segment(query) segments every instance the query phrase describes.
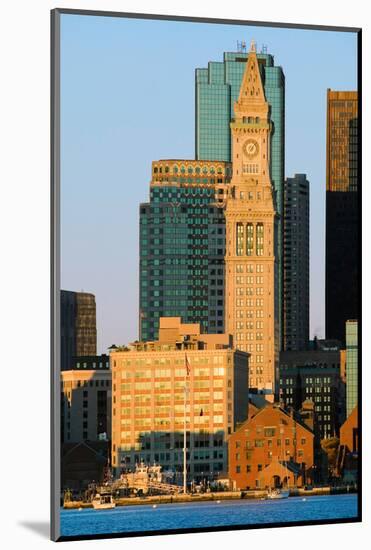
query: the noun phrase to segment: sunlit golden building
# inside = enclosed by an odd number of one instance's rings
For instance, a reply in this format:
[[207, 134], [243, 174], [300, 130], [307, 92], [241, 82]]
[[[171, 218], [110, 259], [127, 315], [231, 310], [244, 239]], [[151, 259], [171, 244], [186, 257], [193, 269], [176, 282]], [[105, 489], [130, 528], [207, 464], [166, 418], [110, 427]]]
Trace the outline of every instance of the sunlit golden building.
[[173, 471], [177, 482], [181, 481], [183, 468], [184, 417], [186, 421], [187, 470], [190, 480], [215, 477], [227, 468], [227, 438], [234, 431], [236, 423], [242, 421], [247, 417], [248, 401], [248, 354], [233, 349], [231, 336], [224, 334], [201, 334], [199, 324], [183, 324], [180, 318], [161, 318], [159, 326], [159, 340], [150, 342], [137, 342], [128, 347], [111, 350], [110, 361], [113, 378], [112, 423], [112, 465], [117, 474], [123, 469], [133, 469], [138, 462], [160, 463], [164, 469]]
[[275, 389], [276, 370], [278, 363], [278, 302], [276, 249], [276, 213], [269, 165], [270, 149], [270, 140], [272, 128], [269, 115], [269, 106], [265, 96], [257, 59], [255, 44], [252, 43], [242, 83], [238, 100], [234, 105], [235, 118], [231, 123], [233, 158], [233, 173], [225, 209], [226, 227], [226, 291], [225, 296], [226, 318], [226, 332], [232, 334], [237, 348], [250, 354], [250, 386], [265, 390], [272, 393]]

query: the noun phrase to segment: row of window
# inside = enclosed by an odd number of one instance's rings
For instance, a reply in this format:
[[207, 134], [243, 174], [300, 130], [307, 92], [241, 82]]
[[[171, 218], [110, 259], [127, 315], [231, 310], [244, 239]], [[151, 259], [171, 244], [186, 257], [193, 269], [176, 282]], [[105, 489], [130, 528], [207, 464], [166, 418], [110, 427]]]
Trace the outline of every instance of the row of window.
[[[153, 169], [153, 173], [167, 173], [172, 172], [176, 174], [179, 172], [182, 174], [188, 173], [189, 174], [202, 174], [200, 173], [206, 174], [210, 173], [211, 174], [216, 174], [214, 173], [223, 174], [223, 167], [221, 166], [216, 167], [212, 166], [211, 167], [203, 166], [202, 169], [199, 165], [195, 167], [189, 166], [187, 171], [184, 165], [176, 166], [178, 165], [173, 165], [171, 171], [171, 167], [167, 166], [164, 167], [155, 165]], [[228, 176], [231, 172], [231, 168], [227, 167], [225, 171]]]
[[[254, 273], [254, 268], [256, 271], [256, 273], [263, 273], [264, 269], [264, 265], [262, 264], [236, 264], [236, 273], [240, 274], [241, 273]], [[248, 277], [247, 279], [246, 277], [246, 283], [247, 281]]]
[[[244, 224], [239, 221], [236, 225], [236, 252], [237, 256], [244, 256], [242, 255], [252, 256], [254, 252], [254, 224], [250, 223]], [[255, 252], [257, 256], [262, 256], [264, 248], [264, 225], [261, 223], [257, 223], [255, 227], [256, 234], [255, 239]]]

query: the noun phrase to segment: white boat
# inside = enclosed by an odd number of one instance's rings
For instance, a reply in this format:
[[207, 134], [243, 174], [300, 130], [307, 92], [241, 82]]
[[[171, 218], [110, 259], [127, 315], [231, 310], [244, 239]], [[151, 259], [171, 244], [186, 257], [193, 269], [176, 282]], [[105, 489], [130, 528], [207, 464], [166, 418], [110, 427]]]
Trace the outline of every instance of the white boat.
[[288, 498], [289, 496], [289, 491], [288, 489], [284, 489], [277, 488], [273, 489], [270, 489], [267, 494], [267, 499], [281, 499]]
[[93, 508], [98, 510], [107, 509], [111, 509], [116, 507], [116, 505], [113, 499], [111, 491], [106, 493], [97, 493], [92, 501]]

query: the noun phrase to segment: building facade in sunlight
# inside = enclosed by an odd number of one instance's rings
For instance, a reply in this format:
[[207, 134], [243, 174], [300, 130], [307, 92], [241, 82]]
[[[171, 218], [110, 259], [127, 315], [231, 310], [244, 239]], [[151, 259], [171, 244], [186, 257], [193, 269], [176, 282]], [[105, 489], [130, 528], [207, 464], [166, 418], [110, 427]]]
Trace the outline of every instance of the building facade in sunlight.
[[164, 470], [174, 471], [175, 481], [181, 481], [183, 469], [184, 418], [186, 420], [187, 456], [187, 469], [190, 480], [211, 479], [227, 469], [227, 437], [234, 431], [236, 423], [242, 421], [247, 417], [248, 399], [248, 353], [233, 349], [231, 336], [225, 335], [201, 334], [199, 324], [183, 324], [180, 318], [160, 318], [159, 340], [150, 342], [137, 342], [126, 348], [119, 348], [111, 351], [110, 360], [113, 378], [112, 422], [112, 465], [117, 474], [122, 470], [134, 469], [137, 463], [160, 463]]
[[276, 372], [278, 365], [279, 333], [278, 312], [278, 274], [276, 257], [277, 249], [277, 228], [274, 195], [270, 172], [270, 143], [272, 127], [269, 111], [269, 106], [265, 96], [254, 43], [252, 43], [238, 99], [234, 106], [235, 117], [231, 124], [233, 160], [233, 174], [225, 209], [226, 227], [226, 254], [225, 258], [226, 270], [226, 332], [232, 334], [237, 348], [250, 354], [250, 386], [266, 391], [272, 395], [275, 390]]

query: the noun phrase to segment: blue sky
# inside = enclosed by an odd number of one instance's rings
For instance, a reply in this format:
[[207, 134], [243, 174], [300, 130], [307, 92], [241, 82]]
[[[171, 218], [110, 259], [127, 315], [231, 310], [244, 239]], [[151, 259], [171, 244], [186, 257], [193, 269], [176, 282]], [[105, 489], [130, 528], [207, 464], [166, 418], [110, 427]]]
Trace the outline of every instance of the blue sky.
[[166, 21], [155, 21], [74, 15], [63, 15], [61, 29], [61, 284], [63, 289], [94, 292], [97, 304], [98, 352], [104, 352], [113, 343], [124, 343], [138, 338], [138, 279], [139, 203], [148, 200], [151, 160], [163, 158], [194, 158], [194, 68], [207, 66], [208, 61], [222, 61], [224, 51], [235, 51], [237, 41], [255, 39], [259, 51], [264, 44], [284, 71], [286, 79], [286, 147], [285, 174], [306, 173], [310, 182], [311, 196], [311, 335], [324, 336], [324, 299], [326, 127], [326, 89], [355, 90], [357, 86], [357, 64], [356, 35], [352, 33]]

